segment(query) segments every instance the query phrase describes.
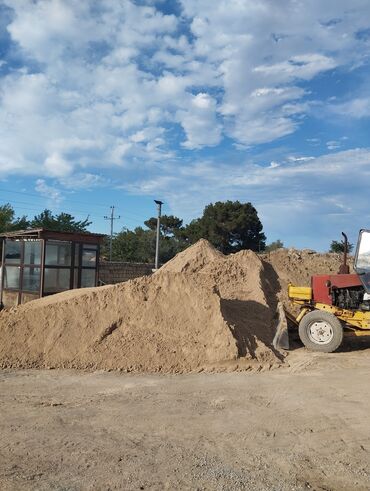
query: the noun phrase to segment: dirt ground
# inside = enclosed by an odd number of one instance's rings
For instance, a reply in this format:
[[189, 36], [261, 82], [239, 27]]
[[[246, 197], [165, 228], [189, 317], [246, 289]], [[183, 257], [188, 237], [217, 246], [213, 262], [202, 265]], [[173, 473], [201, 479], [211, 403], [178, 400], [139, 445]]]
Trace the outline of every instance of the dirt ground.
[[86, 372], [67, 370], [4, 370], [0, 372], [0, 490], [56, 490], [60, 491], [101, 490], [187, 490], [370, 490], [370, 347], [368, 343], [351, 352], [348, 347], [336, 354], [311, 353], [301, 348], [289, 353], [287, 367], [261, 373], [246, 372], [170, 375], [144, 375], [113, 372]]

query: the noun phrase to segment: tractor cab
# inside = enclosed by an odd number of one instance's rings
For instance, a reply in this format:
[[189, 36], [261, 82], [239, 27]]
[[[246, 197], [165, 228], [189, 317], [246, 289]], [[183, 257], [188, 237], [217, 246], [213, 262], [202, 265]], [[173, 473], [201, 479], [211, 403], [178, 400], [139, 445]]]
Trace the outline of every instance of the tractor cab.
[[370, 291], [370, 230], [360, 230], [356, 253], [355, 257], [354, 268], [365, 290], [369, 295]]

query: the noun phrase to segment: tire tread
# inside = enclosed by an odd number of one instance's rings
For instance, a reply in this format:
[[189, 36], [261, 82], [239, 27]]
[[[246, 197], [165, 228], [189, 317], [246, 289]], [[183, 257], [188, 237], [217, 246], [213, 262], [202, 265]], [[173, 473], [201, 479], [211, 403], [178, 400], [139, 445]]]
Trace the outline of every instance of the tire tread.
[[[300, 322], [299, 327], [299, 336], [303, 344], [310, 350], [329, 353], [336, 351], [342, 343], [343, 339], [343, 328], [340, 320], [331, 313], [319, 310], [313, 310], [305, 315]], [[308, 330], [310, 325], [316, 321], [324, 321], [331, 324], [333, 331], [333, 338], [330, 343], [322, 345], [314, 343], [308, 336]]]

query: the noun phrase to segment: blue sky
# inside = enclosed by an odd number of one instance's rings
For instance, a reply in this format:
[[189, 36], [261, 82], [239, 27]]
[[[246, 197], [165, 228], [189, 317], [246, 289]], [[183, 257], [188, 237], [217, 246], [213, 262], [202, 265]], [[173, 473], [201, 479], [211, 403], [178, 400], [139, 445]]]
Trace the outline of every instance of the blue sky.
[[370, 217], [367, 211], [370, 182], [370, 2], [366, 0], [287, 1], [263, 0], [140, 0], [104, 0], [84, 2], [73, 0], [0, 0], [0, 203], [11, 202], [18, 215], [35, 215], [47, 206], [55, 212], [68, 211], [80, 219], [90, 215], [94, 232], [109, 232], [109, 224], [104, 219], [113, 204], [121, 218], [115, 224], [116, 230], [135, 227], [156, 213], [153, 198], [165, 201], [163, 213], [178, 215], [187, 222], [201, 215], [206, 204], [220, 200], [251, 201], [257, 209], [269, 242], [280, 239], [288, 246], [326, 250], [343, 229], [354, 242], [359, 228], [370, 228]]

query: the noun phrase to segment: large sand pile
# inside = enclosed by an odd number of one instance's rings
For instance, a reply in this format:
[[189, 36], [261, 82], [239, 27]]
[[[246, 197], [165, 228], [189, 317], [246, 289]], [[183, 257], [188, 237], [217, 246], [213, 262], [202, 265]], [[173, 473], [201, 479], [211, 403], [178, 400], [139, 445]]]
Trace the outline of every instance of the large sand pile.
[[227, 256], [215, 250], [206, 240], [202, 240], [183, 252], [164, 265], [156, 274], [161, 275], [166, 272], [191, 272], [199, 277], [203, 276], [212, 280], [217, 286], [221, 299], [221, 308], [224, 316], [230, 324], [238, 345], [239, 355], [244, 356], [250, 355], [260, 361], [271, 361], [276, 360], [276, 354], [272, 348], [272, 341], [275, 333], [277, 301], [275, 290], [275, 285], [271, 284], [267, 276], [263, 263], [253, 251], [247, 250]]
[[157, 277], [145, 277], [117, 285], [65, 293], [31, 302], [1, 315], [0, 361], [3, 366], [60, 367], [119, 369], [151, 371], [179, 371], [196, 369], [222, 361], [236, 359], [238, 353], [235, 340], [221, 312], [220, 299], [214, 287], [201, 278], [189, 277], [179, 274], [165, 274]]
[[281, 357], [271, 346], [274, 333], [276, 299], [270, 283], [266, 281], [262, 262], [252, 251], [244, 251], [226, 258], [205, 241], [200, 241], [168, 263], [152, 277], [144, 277], [118, 285], [72, 291], [37, 300], [0, 314], [0, 367], [55, 367], [92, 368], [175, 372], [243, 366], [269, 367], [280, 362]]

